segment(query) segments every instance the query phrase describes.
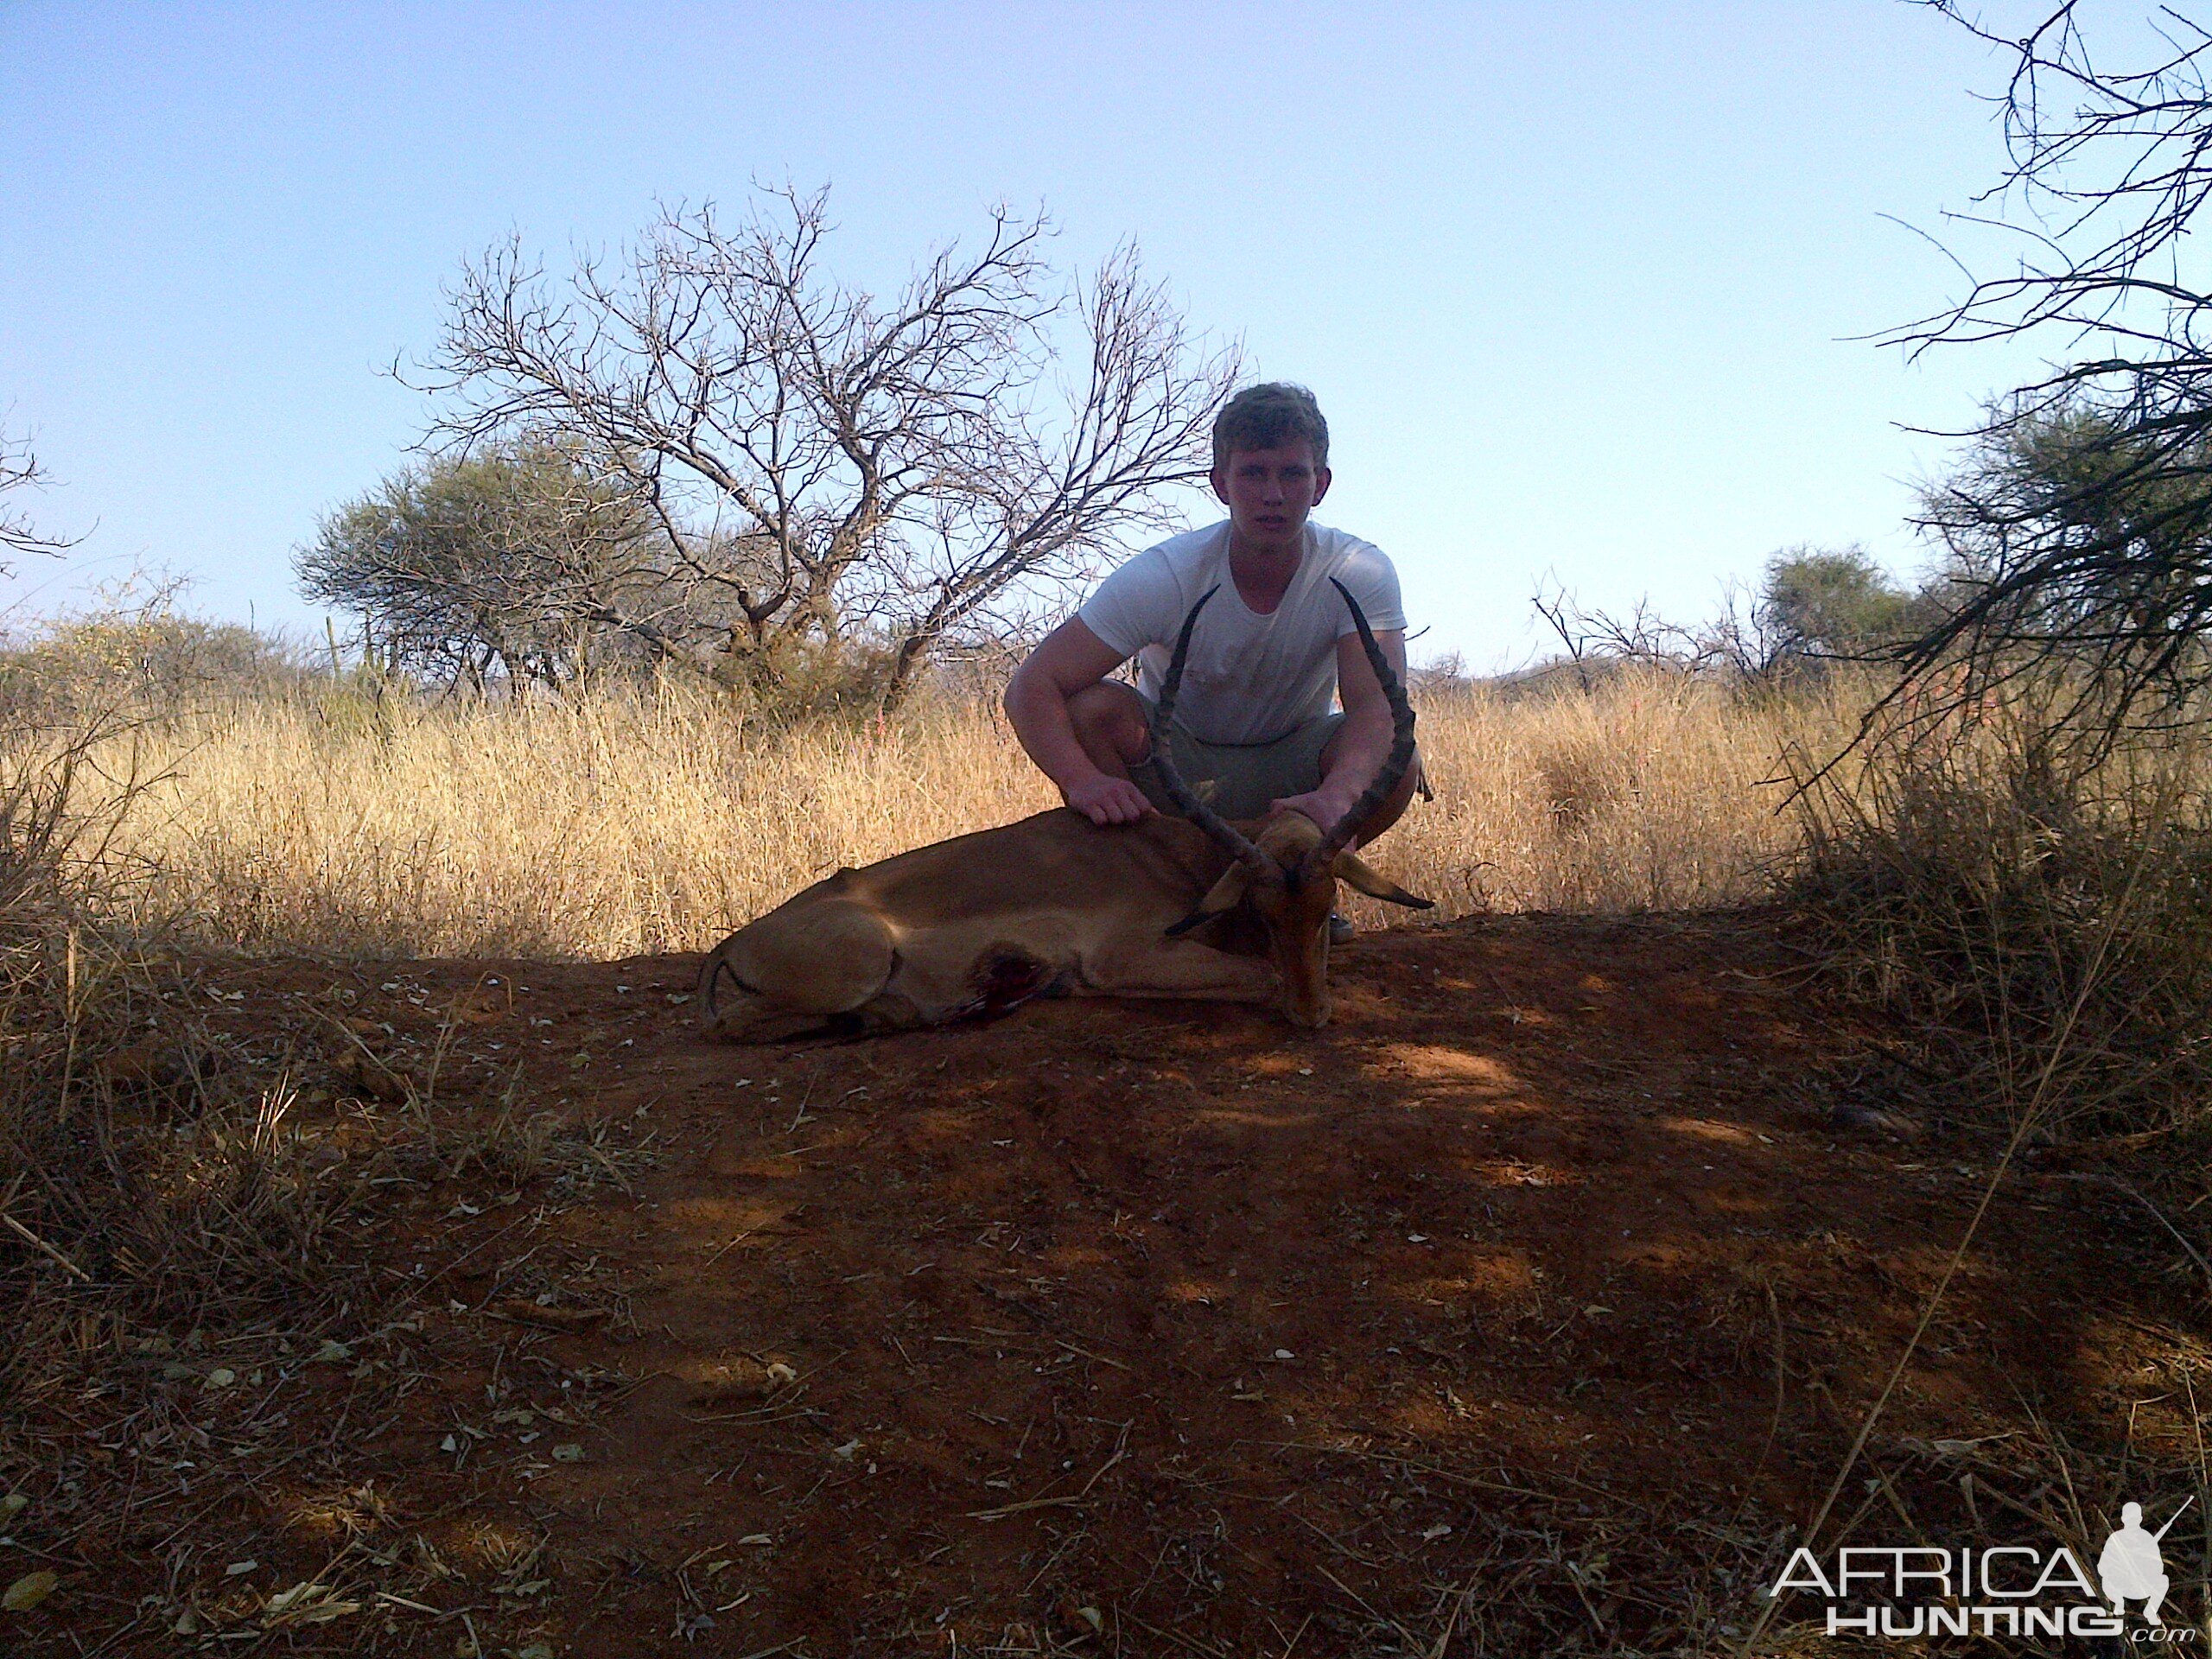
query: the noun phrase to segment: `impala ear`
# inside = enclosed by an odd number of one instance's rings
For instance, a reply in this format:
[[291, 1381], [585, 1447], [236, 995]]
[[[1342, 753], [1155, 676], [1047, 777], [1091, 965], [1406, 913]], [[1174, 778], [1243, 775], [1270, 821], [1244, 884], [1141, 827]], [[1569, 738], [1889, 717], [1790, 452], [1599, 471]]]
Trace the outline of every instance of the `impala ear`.
[[1434, 908], [1433, 901], [1413, 895], [1380, 874], [1353, 853], [1347, 851], [1338, 854], [1332, 867], [1334, 876], [1367, 896], [1413, 909]]
[[1179, 938], [1236, 906], [1244, 896], [1251, 879], [1249, 872], [1243, 864], [1231, 864], [1190, 914], [1166, 930], [1166, 937]]

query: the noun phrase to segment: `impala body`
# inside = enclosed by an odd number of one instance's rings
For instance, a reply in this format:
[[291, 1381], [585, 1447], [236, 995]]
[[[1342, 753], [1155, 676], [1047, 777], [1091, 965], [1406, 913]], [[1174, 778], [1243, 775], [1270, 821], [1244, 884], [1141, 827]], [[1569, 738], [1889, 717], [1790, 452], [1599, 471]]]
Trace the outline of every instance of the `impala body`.
[[913, 850], [863, 868], [841, 870], [736, 931], [710, 955], [701, 976], [708, 1030], [734, 1041], [772, 1041], [826, 1030], [887, 1031], [1001, 1011], [1041, 995], [1120, 995], [1280, 1003], [1294, 1024], [1315, 1028], [1328, 1020], [1327, 925], [1339, 880], [1377, 899], [1421, 909], [1430, 906], [1380, 876], [1348, 849], [1359, 827], [1402, 779], [1413, 758], [1413, 712], [1356, 603], [1344, 594], [1370, 660], [1392, 703], [1396, 741], [1379, 774], [1342, 822], [1326, 830], [1294, 811], [1242, 826], [1224, 822], [1175, 778], [1164, 741], [1192, 629], [1209, 593], [1185, 620], [1154, 719], [1155, 765], [1183, 817], [1101, 827], [1067, 808]]

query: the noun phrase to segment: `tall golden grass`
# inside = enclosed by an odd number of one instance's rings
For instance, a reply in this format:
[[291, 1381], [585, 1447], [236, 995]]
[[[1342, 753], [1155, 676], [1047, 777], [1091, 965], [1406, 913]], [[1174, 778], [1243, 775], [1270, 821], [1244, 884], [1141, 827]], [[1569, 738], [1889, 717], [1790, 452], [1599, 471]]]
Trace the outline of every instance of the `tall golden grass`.
[[[824, 874], [1055, 804], [989, 703], [947, 698], [877, 723], [761, 724], [714, 694], [676, 689], [563, 703], [442, 705], [331, 692], [251, 699], [143, 726], [101, 756], [111, 774], [151, 778], [111, 854], [143, 874], [132, 890], [140, 923], [187, 944], [257, 951], [602, 957], [700, 948]], [[1429, 699], [1422, 708], [1422, 747], [1436, 793], [1377, 846], [1377, 862], [1449, 916], [1485, 910], [1686, 908], [1751, 897], [1796, 840], [1774, 781], [1785, 747], [1826, 749], [1847, 731], [1853, 706], [1844, 695], [1751, 703], [1718, 686], [1655, 673], [1528, 701], [1466, 691]], [[1405, 912], [1369, 907], [1366, 920], [1404, 921]]]

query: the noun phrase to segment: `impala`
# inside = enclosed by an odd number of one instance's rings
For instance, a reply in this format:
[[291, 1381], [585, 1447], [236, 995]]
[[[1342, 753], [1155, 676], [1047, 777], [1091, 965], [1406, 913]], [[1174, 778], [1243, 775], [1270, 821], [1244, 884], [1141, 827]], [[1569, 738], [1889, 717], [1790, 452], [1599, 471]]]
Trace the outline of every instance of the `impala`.
[[1294, 810], [1240, 824], [1223, 820], [1175, 774], [1166, 741], [1194, 626], [1216, 588], [1199, 597], [1183, 624], [1151, 722], [1154, 757], [1164, 789], [1184, 817], [1154, 815], [1131, 825], [1100, 826], [1066, 807], [919, 849], [860, 869], [840, 869], [731, 935], [710, 954], [701, 976], [708, 1031], [738, 1042], [764, 1042], [812, 1033], [911, 1028], [1001, 1011], [1042, 995], [1124, 995], [1279, 1003], [1293, 1024], [1317, 1028], [1329, 1019], [1327, 925], [1338, 880], [1374, 898], [1419, 910], [1433, 906], [1382, 877], [1351, 850], [1361, 827], [1403, 779], [1414, 757], [1414, 712], [1357, 602], [1337, 583], [1393, 715], [1394, 744], [1374, 780], [1340, 820], [1325, 830]]

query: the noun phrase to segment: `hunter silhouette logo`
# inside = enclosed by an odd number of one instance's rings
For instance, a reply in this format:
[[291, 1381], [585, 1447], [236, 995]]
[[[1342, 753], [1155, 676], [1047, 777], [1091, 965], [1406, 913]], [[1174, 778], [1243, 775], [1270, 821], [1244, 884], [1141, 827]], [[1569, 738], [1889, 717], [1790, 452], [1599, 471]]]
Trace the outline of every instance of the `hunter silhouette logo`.
[[2109, 1535], [2098, 1559], [2098, 1573], [2102, 1591], [2114, 1614], [2124, 1614], [2126, 1600], [2139, 1598], [2145, 1602], [2141, 1613], [2147, 1623], [2163, 1625], [2158, 1611], [2170, 1586], [2158, 1547], [2166, 1532], [2195, 1500], [2193, 1494], [2155, 1535], [2142, 1529], [2142, 1505], [2130, 1501], [2121, 1510], [2122, 1526]]

